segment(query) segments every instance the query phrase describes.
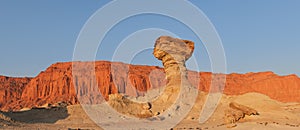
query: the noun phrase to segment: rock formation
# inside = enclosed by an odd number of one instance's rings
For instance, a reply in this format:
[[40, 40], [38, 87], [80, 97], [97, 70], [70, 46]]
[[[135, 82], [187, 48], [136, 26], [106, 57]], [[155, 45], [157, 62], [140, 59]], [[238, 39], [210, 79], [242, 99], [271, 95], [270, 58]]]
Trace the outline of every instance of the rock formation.
[[[97, 61], [95, 63], [96, 79], [98, 88], [93, 87], [90, 79], [85, 75], [92, 72], [89, 71], [91, 62], [79, 62], [75, 64], [83, 67], [81, 68], [85, 68], [80, 75], [76, 75], [74, 80], [73, 78], [72, 69], [72, 62], [62, 63], [57, 63], [52, 65], [29, 82], [23, 91], [21, 95], [21, 100], [12, 104], [5, 105], [3, 109], [10, 110], [18, 110], [25, 107], [34, 107], [41, 106], [47, 103], [52, 104], [59, 102], [65, 102], [69, 104], [79, 104], [78, 98], [84, 99], [84, 103], [90, 104], [94, 104], [102, 102], [102, 96], [108, 101], [108, 94], [122, 93], [131, 96], [137, 96], [142, 95], [148, 90], [164, 84], [163, 78], [159, 78], [164, 76], [163, 73], [159, 73], [152, 77], [150, 83], [149, 76], [152, 70], [161, 70], [163, 69], [153, 66], [138, 66], [130, 65], [122, 63], [115, 62]], [[75, 89], [74, 84], [79, 84], [79, 88]], [[96, 97], [94, 93], [99, 93]]]
[[119, 94], [110, 94], [109, 96], [109, 100], [108, 102], [110, 106], [116, 110], [121, 113], [129, 116], [133, 116], [137, 117], [142, 118], [152, 117], [154, 115], [152, 111], [151, 110], [151, 104], [149, 103], [137, 103], [132, 101], [128, 99], [123, 95]]
[[[129, 114], [139, 117], [150, 117], [154, 115], [152, 112], [151, 107], [152, 106], [156, 113], [161, 113], [171, 106], [169, 105], [173, 103], [183, 87], [188, 88], [192, 88], [192, 86], [189, 82], [187, 76], [187, 70], [185, 66], [185, 62], [190, 58], [193, 52], [194, 48], [194, 43], [191, 41], [178, 39], [167, 36], [160, 36], [156, 41], [154, 48], [153, 55], [158, 59], [162, 61], [166, 74], [167, 83], [164, 91], [161, 96], [158, 97], [152, 104], [148, 103], [140, 103], [134, 102], [119, 94], [110, 95], [109, 101], [108, 101], [111, 106], [117, 110], [122, 113]], [[181, 105], [177, 107], [182, 107]]]
[[[1, 82], [0, 87], [0, 96], [1, 110], [19, 110], [25, 107], [31, 107], [48, 103], [54, 104], [61, 101], [67, 102], [69, 104], [75, 104], [79, 103], [77, 100], [75, 90], [73, 85], [72, 68], [72, 62], [67, 62], [65, 63], [57, 63], [52, 65], [33, 79], [29, 78], [22, 78], [15, 80], [15, 78], [5, 77], [4, 76], [0, 77]], [[154, 72], [163, 72], [163, 69], [155, 66], [147, 66], [129, 65], [122, 63], [102, 61], [96, 61], [95, 66], [96, 76], [99, 89], [105, 98], [108, 99], [108, 95], [119, 92], [132, 96], [137, 96], [144, 95], [144, 92], [153, 88], [158, 88], [165, 85], [166, 80], [164, 80], [165, 74], [161, 73], [151, 73]], [[251, 92], [256, 92], [267, 95], [273, 99], [284, 102], [300, 102], [300, 79], [295, 75], [279, 76], [271, 72], [257, 72], [259, 73], [235, 74], [228, 74], [226, 77], [226, 82], [224, 90], [224, 93], [228, 95], [239, 95]], [[193, 71], [188, 71], [188, 78], [193, 86], [198, 86], [199, 90], [208, 92], [210, 88], [212, 74], [208, 72], [202, 72], [198, 73]], [[77, 82], [89, 86], [88, 79], [79, 81]], [[126, 66], [129, 66], [128, 74], [126, 75], [122, 72]], [[81, 91], [82, 95], [90, 92], [89, 88], [84, 88], [86, 89]], [[111, 65], [114, 64], [119, 71], [111, 71]], [[119, 76], [113, 78], [113, 72], [114, 73]], [[85, 65], [83, 61], [81, 65]], [[12, 85], [16, 83], [16, 87]]]
[[1, 112], [0, 113], [0, 128], [4, 129], [1, 127], [6, 126], [18, 125], [17, 124], [17, 123], [9, 117], [5, 115]]
[[[31, 107], [48, 103], [53, 104], [57, 102], [64, 101], [70, 104], [77, 104], [76, 94], [72, 83], [73, 79], [72, 74], [72, 62], [67, 62], [65, 63], [57, 63], [52, 65], [47, 69], [31, 80], [31, 78], [20, 78], [20, 80], [14, 80], [15, 78], [6, 77], [2, 76], [1, 79], [0, 92], [1, 110], [19, 110], [25, 107]], [[99, 89], [105, 98], [108, 99], [109, 94], [120, 92], [132, 96], [138, 96], [143, 95], [145, 91], [165, 85], [166, 81], [164, 80], [165, 74], [161, 73], [152, 73], [152, 71], [157, 70], [163, 72], [163, 69], [153, 66], [145, 66], [129, 65], [121, 63], [102, 61], [96, 61], [95, 66], [96, 76]], [[279, 76], [271, 72], [261, 72], [257, 73], [237, 74], [228, 74], [226, 77], [226, 84], [223, 92], [228, 95], [239, 95], [251, 92], [256, 92], [267, 95], [273, 99], [284, 102], [300, 102], [300, 79], [295, 75]], [[199, 73], [192, 71], [188, 71], [188, 78], [193, 86], [198, 86], [199, 90], [208, 92], [210, 88], [212, 74], [208, 72], [203, 72]], [[118, 67], [119, 73], [116, 73], [119, 77], [112, 78], [113, 73], [110, 68], [113, 63]], [[121, 72], [125, 66], [129, 66], [128, 75], [125, 75]], [[77, 82], [87, 86], [89, 85], [87, 81], [82, 80]], [[87, 87], [86, 91], [82, 91], [82, 95], [84, 95], [90, 91]], [[11, 84], [18, 84], [15, 86], [11, 86]], [[41, 96], [36, 97], [37, 94]]]
[[0, 76], [0, 106], [2, 109], [5, 104], [9, 104], [17, 102], [19, 100], [20, 100], [22, 93], [25, 87], [25, 85], [27, 85], [31, 79], [32, 78], [16, 78], [10, 77]]
[[236, 125], [235, 123], [244, 118], [246, 117], [244, 116], [259, 115], [259, 113], [254, 109], [237, 103], [233, 102], [232, 101], [229, 105], [229, 110], [228, 108], [225, 112], [224, 121], [227, 126], [228, 124], [228, 127], [235, 127]]
[[[187, 94], [191, 93], [192, 86], [188, 79], [187, 75], [187, 71], [186, 67], [185, 62], [191, 57], [194, 50], [194, 43], [191, 41], [187, 40], [183, 40], [166, 36], [161, 36], [156, 40], [154, 48], [153, 54], [157, 59], [162, 61], [166, 75], [166, 77], [167, 83], [164, 91], [161, 96], [160, 96], [154, 101], [153, 102], [153, 110], [158, 111], [156, 112], [160, 113], [164, 111], [168, 108], [169, 108], [171, 104], [173, 104], [179, 95], [179, 91], [184, 91], [184, 95], [189, 95]], [[178, 104], [178, 107], [182, 107], [182, 104]], [[162, 107], [161, 107], [162, 106], [158, 104], [163, 104], [166, 106]], [[155, 108], [156, 106], [160, 106], [161, 108]]]
[[229, 107], [243, 112], [245, 116], [246, 115], [248, 116], [255, 115], [259, 115], [259, 113], [255, 110], [254, 109], [240, 104], [233, 102], [232, 101], [229, 105]]
[[187, 70], [185, 66], [185, 62], [190, 58], [194, 50], [194, 43], [191, 41], [178, 39], [167, 36], [160, 36], [156, 41], [154, 49], [153, 54], [156, 58], [162, 61], [166, 74], [167, 84], [168, 88], [172, 86], [174, 86], [178, 87], [178, 84], [181, 84], [181, 82], [187, 80]]
[[[118, 62], [96, 61], [95, 64], [95, 69], [97, 84], [99, 89], [95, 90], [91, 87], [90, 79], [85, 78], [85, 72], [81, 75], [77, 77], [77, 84], [81, 84], [85, 86], [76, 91], [73, 83], [72, 66], [72, 62], [58, 63], [52, 65], [37, 76], [33, 78], [15, 78], [0, 76], [0, 105], [1, 110], [19, 110], [26, 107], [30, 108], [43, 105], [47, 103], [52, 104], [63, 101], [69, 104], [78, 104], [77, 93], [82, 96], [83, 96], [92, 103], [95, 103], [99, 97], [92, 97], [88, 94], [93, 91], [96, 92], [100, 91], [106, 100], [108, 100], [108, 94], [121, 93], [134, 97], [144, 95], [146, 90], [147, 91], [154, 88], [158, 88], [166, 85], [165, 75], [162, 68], [154, 66], [148, 66], [130, 65]], [[235, 73], [226, 75], [226, 82], [224, 90], [224, 94], [231, 95], [239, 95], [251, 92], [257, 92], [268, 96], [273, 99], [284, 102], [300, 102], [300, 78], [295, 75], [279, 76], [271, 72], [259, 72], [257, 73], [235, 74]], [[212, 73], [208, 72], [200, 72], [188, 71], [187, 73], [190, 83], [202, 91], [208, 92], [210, 88], [212, 76]], [[87, 62], [82, 62], [78, 65], [87, 66]], [[110, 66], [116, 66], [112, 69]]]

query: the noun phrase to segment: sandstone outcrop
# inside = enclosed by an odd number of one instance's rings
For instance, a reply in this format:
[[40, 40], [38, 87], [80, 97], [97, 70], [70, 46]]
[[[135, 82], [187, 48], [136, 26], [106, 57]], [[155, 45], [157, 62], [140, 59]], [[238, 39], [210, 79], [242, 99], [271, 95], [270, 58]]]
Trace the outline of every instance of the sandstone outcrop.
[[[1, 110], [19, 110], [26, 107], [32, 107], [45, 104], [47, 103], [54, 104], [61, 101], [67, 102], [69, 104], [75, 104], [79, 103], [77, 100], [75, 90], [73, 83], [72, 70], [72, 62], [66, 62], [64, 63], [57, 63], [52, 65], [44, 71], [34, 78], [21, 78], [18, 80], [13, 80], [13, 78], [1, 76], [0, 95]], [[163, 69], [155, 66], [148, 66], [130, 65], [116, 62], [100, 61], [95, 61], [95, 67], [97, 82], [99, 89], [105, 98], [108, 99], [108, 95], [119, 92], [131, 96], [137, 96], [144, 95], [145, 91], [162, 86], [166, 85], [165, 75]], [[300, 102], [300, 78], [295, 75], [279, 76], [271, 72], [259, 72], [257, 73], [235, 74], [230, 74], [226, 75], [226, 83], [224, 89], [224, 93], [228, 95], [239, 95], [251, 92], [257, 92], [268, 96], [273, 99], [284, 102]], [[193, 71], [188, 71], [188, 79], [193, 86], [198, 86], [198, 89], [202, 91], [208, 92], [210, 88], [212, 73], [208, 72], [202, 72], [198, 73]], [[118, 71], [111, 71], [111, 64], [115, 64]], [[86, 81], [82, 80], [77, 82], [89, 86], [88, 80]], [[82, 95], [84, 95], [92, 90], [86, 89], [81, 91]], [[125, 68], [128, 67], [128, 74], [124, 74]], [[118, 77], [112, 78], [114, 72]], [[81, 63], [84, 65], [85, 61]]]
[[[106, 101], [109, 94], [122, 93], [131, 96], [137, 96], [142, 95], [148, 90], [152, 87], [153, 88], [160, 86], [164, 83], [163, 78], [164, 73], [158, 73], [149, 80], [149, 76], [152, 70], [161, 70], [163, 69], [153, 66], [135, 66], [117, 62], [97, 61], [95, 65], [97, 88], [93, 87], [92, 79], [85, 77], [90, 73], [91, 62], [79, 62], [75, 64], [83, 67], [81, 68], [85, 68], [80, 75], [76, 75], [74, 80], [72, 73], [72, 62], [61, 63], [57, 63], [52, 65], [44, 71], [40, 73], [37, 77], [33, 78], [26, 86], [22, 93], [19, 101], [4, 106], [3, 109], [8, 110], [18, 110], [25, 107], [36, 107], [41, 106], [47, 103], [50, 104], [54, 104], [58, 102], [65, 102], [68, 104], [79, 104], [78, 98], [84, 99], [82, 100], [85, 101], [80, 103], [95, 104], [103, 101], [102, 95]], [[75, 90], [74, 84], [80, 84]], [[97, 93], [98, 95], [94, 94]]]
[[121, 113], [129, 116], [133, 116], [141, 118], [146, 118], [151, 117], [154, 115], [151, 110], [151, 106], [152, 107], [150, 103], [137, 103], [132, 101], [128, 99], [123, 95], [119, 94], [110, 94], [109, 97], [108, 104], [117, 111]]
[[[174, 103], [178, 96], [185, 96], [191, 94], [193, 91], [190, 89], [194, 88], [190, 82], [189, 81], [187, 75], [187, 71], [186, 67], [185, 62], [191, 57], [194, 50], [194, 42], [187, 40], [183, 40], [166, 36], [161, 36], [155, 42], [153, 54], [157, 59], [162, 61], [166, 75], [167, 84], [166, 84], [164, 92], [154, 101], [153, 102], [153, 110], [158, 111], [158, 113], [162, 113], [165, 110], [170, 107], [170, 105]], [[183, 103], [182, 102], [177, 105], [177, 107], [182, 107]], [[179, 95], [180, 90], [181, 91], [185, 91], [183, 95]], [[159, 108], [155, 108], [156, 106], [160, 106], [161, 107]], [[166, 106], [162, 107], [161, 103], [162, 104]]]
[[232, 101], [229, 105], [229, 107], [243, 112], [245, 116], [246, 115], [248, 116], [255, 115], [259, 115], [259, 113], [254, 109], [240, 104], [233, 102]]
[[[79, 102], [77, 98], [78, 95], [86, 98], [86, 102], [95, 103], [103, 99], [100, 97], [92, 97], [88, 93], [97, 92], [101, 92], [105, 99], [108, 100], [108, 94], [122, 93], [133, 97], [145, 95], [145, 91], [167, 85], [167, 80], [165, 78], [164, 70], [156, 66], [147, 66], [131, 65], [117, 62], [99, 61], [95, 61], [95, 68], [96, 78], [98, 89], [96, 89], [91, 87], [90, 79], [85, 78], [85, 76], [88, 71], [83, 71], [83, 73], [74, 79], [72, 73], [72, 62], [58, 63], [52, 65], [44, 71], [34, 78], [15, 78], [0, 76], [0, 106], [1, 110], [19, 110], [27, 107], [29, 108], [41, 106], [45, 104], [55, 104], [58, 102], [65, 102], [68, 104], [78, 104]], [[226, 83], [224, 89], [224, 94], [231, 95], [239, 95], [251, 92], [257, 92], [268, 96], [273, 99], [283, 102], [300, 102], [300, 78], [295, 75], [279, 76], [271, 72], [259, 72], [257, 73], [236, 74], [236, 73], [226, 75]], [[193, 86], [198, 87], [199, 90], [207, 92], [210, 90], [211, 81], [213, 73], [207, 72], [203, 72], [187, 71], [188, 79]], [[73, 81], [86, 87], [78, 88], [76, 92]], [[83, 62], [77, 64], [85, 67], [91, 63]]]
[[228, 125], [228, 127], [235, 127], [236, 125], [235, 123], [244, 118], [246, 117], [244, 116], [259, 115], [259, 113], [254, 109], [237, 103], [233, 102], [232, 101], [229, 105], [229, 107], [225, 112], [224, 120], [226, 125]]
[[[187, 70], [185, 66], [185, 62], [190, 58], [193, 52], [194, 48], [194, 43], [191, 41], [178, 39], [167, 36], [161, 36], [156, 40], [154, 48], [153, 55], [158, 59], [162, 61], [166, 75], [167, 83], [165, 89], [162, 94], [156, 100], [151, 103], [144, 103], [134, 102], [119, 94], [113, 94], [109, 95], [109, 104], [115, 109], [122, 113], [127, 114], [134, 116], [141, 117], [150, 117], [154, 115], [151, 108], [152, 106], [154, 111], [155, 109], [155, 113], [161, 113], [171, 106], [169, 105], [173, 103], [178, 95], [179, 95], [179, 91], [184, 88], [188, 88], [186, 95], [190, 94], [189, 89], [193, 87], [189, 82], [187, 76]], [[177, 105], [177, 107], [182, 107], [183, 103]]]
[[0, 106], [2, 109], [5, 104], [9, 104], [17, 102], [19, 100], [20, 100], [22, 92], [25, 87], [25, 85], [27, 85], [31, 79], [32, 78], [18, 78], [10, 77], [0, 76]]

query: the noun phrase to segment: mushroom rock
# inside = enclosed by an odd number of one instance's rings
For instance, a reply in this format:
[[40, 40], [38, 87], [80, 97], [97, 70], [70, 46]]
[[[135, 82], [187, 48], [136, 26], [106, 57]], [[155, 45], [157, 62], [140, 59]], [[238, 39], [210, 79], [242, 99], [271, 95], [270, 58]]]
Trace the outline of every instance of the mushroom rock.
[[153, 54], [156, 58], [162, 61], [166, 73], [167, 83], [167, 88], [169, 88], [172, 86], [177, 86], [177, 88], [179, 83], [180, 85], [182, 81], [188, 81], [187, 78], [187, 70], [185, 64], [185, 63], [191, 56], [194, 50], [194, 43], [191, 41], [187, 40], [183, 40], [166, 36], [160, 36], [156, 41], [154, 49]]
[[[188, 80], [187, 71], [185, 63], [191, 56], [194, 50], [194, 43], [191, 41], [174, 38], [167, 36], [160, 36], [156, 41], [154, 48], [153, 55], [158, 59], [162, 61], [165, 70], [167, 82], [165, 89], [161, 95], [151, 103], [140, 103], [130, 100], [124, 96], [118, 94], [110, 95], [109, 101], [108, 101], [111, 106], [118, 111], [122, 113], [129, 114], [131, 113], [131, 115], [143, 118], [144, 117], [150, 117], [158, 114], [163, 112], [167, 109], [173, 104], [175, 104], [176, 109], [184, 109], [183, 104], [189, 105], [188, 101], [182, 101], [178, 103], [175, 101], [179, 95], [179, 91], [184, 91], [184, 96], [188, 98], [187, 93], [190, 94], [196, 91], [196, 88], [192, 87], [191, 83]], [[168, 115], [171, 116], [176, 113], [172, 112], [168, 112]], [[171, 110], [175, 110], [172, 107]], [[147, 104], [149, 104], [148, 108]], [[194, 88], [194, 90], [191, 89]]]
[[[194, 42], [187, 40], [183, 40], [175, 38], [168, 36], [161, 36], [156, 40], [154, 48], [153, 54], [157, 59], [162, 61], [166, 75], [167, 83], [164, 91], [157, 99], [153, 101], [153, 111], [156, 113], [160, 113], [164, 111], [172, 105], [176, 105], [176, 112], [178, 108], [185, 109], [184, 104], [189, 106], [186, 107], [192, 107], [188, 104], [194, 100], [190, 100], [192, 94], [196, 95], [197, 89], [192, 86], [188, 79], [186, 66], [185, 62], [191, 57], [194, 50]], [[175, 110], [172, 107], [171, 110]]]

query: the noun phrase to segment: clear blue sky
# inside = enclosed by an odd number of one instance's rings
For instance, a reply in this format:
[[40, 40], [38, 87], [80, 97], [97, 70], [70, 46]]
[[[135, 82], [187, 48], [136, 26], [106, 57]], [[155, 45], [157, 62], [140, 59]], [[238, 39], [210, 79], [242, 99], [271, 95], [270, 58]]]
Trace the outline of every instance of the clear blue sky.
[[[300, 54], [300, 1], [296, 0], [254, 0], [250, 1], [232, 0], [221, 1], [219, 0], [189, 0], [204, 12], [215, 26], [222, 40], [226, 55], [228, 73], [236, 72], [239, 73], [265, 71], [273, 71], [281, 75], [294, 74], [300, 75], [300, 62], [299, 58]], [[72, 60], [73, 52], [77, 37], [81, 29], [90, 16], [109, 1], [105, 0], [64, 0], [50, 0], [46, 1], [34, 0], [0, 0], [0, 75], [15, 76], [36, 76], [39, 72], [44, 70], [50, 65], [56, 62], [64, 62]], [[110, 60], [114, 50], [119, 42], [132, 32], [142, 29], [156, 27], [168, 30], [175, 33], [180, 36], [198, 42], [190, 31], [179, 22], [173, 19], [156, 15], [144, 15], [131, 18], [118, 25], [110, 32], [104, 40], [97, 56], [97, 60]], [[150, 49], [137, 55], [131, 63], [136, 64], [160, 65], [160, 62], [153, 58]], [[204, 47], [199, 42], [195, 55], [198, 59], [203, 59], [199, 67], [201, 71], [210, 71], [210, 64]], [[111, 14], [118, 13], [117, 8], [115, 12], [111, 12]], [[172, 7], [172, 4], [165, 7]]]

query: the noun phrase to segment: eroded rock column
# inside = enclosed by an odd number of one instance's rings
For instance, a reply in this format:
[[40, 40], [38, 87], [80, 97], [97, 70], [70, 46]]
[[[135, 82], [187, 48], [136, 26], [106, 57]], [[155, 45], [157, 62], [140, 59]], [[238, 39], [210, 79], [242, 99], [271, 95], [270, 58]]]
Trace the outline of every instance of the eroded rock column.
[[[181, 90], [182, 86], [186, 88], [192, 88], [192, 86], [189, 82], [187, 76], [187, 71], [186, 67], [185, 62], [191, 57], [194, 50], [194, 42], [187, 40], [183, 40], [166, 36], [160, 36], [156, 41], [154, 48], [153, 55], [158, 59], [162, 61], [165, 70], [167, 82], [167, 84], [164, 91], [160, 97], [156, 100], [153, 103], [153, 108], [155, 112], [162, 112], [166, 109], [171, 105], [173, 104]], [[158, 105], [160, 104], [165, 104], [163, 105]], [[162, 107], [157, 107], [160, 106]]]
[[166, 74], [167, 82], [168, 80], [167, 87], [176, 86], [178, 87], [179, 84], [186, 79], [187, 79], [187, 70], [185, 64], [185, 63], [191, 56], [193, 52], [194, 48], [194, 43], [191, 41], [187, 40], [183, 40], [166, 36], [160, 36], [156, 41], [153, 54], [156, 58], [162, 61]]
[[[187, 71], [185, 63], [191, 56], [193, 52], [194, 48], [194, 43], [191, 41], [174, 38], [167, 36], [162, 36], [157, 39], [155, 44], [153, 53], [156, 58], [162, 61], [166, 73], [167, 83], [164, 92], [157, 98], [155, 100], [148, 103], [144, 103], [134, 102], [128, 99], [124, 96], [119, 94], [110, 95], [108, 103], [115, 109], [123, 114], [130, 115], [142, 118], [150, 117], [155, 115], [159, 115], [169, 108], [175, 103], [175, 107], [170, 109], [171, 111], [167, 113], [167, 116], [171, 116], [175, 113], [180, 113], [179, 109], [186, 109], [188, 110], [186, 106], [192, 106], [188, 103], [193, 101], [189, 99], [195, 97], [190, 95], [197, 90], [191, 90], [192, 86], [189, 82], [187, 78]], [[182, 97], [186, 97], [182, 101], [176, 102], [177, 98], [182, 99]], [[183, 93], [181, 96], [179, 92]]]

